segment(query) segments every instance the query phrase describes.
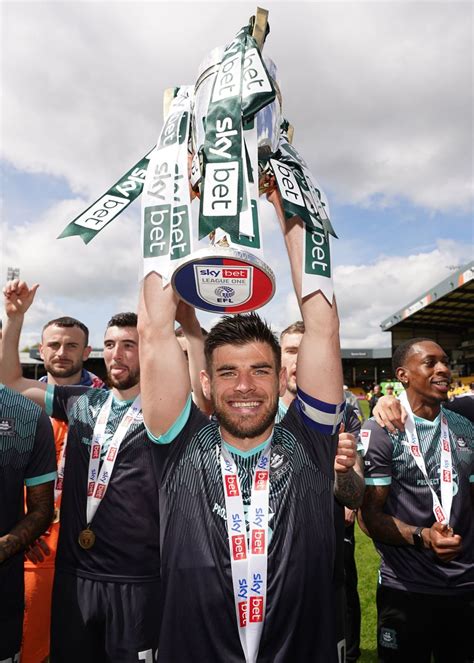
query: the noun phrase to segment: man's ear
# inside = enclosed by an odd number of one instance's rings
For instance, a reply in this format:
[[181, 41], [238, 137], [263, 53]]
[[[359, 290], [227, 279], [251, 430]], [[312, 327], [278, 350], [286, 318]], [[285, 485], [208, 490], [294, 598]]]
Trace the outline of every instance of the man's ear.
[[399, 381], [406, 386], [409, 382], [409, 372], [406, 368], [402, 367], [396, 369], [396, 376]]
[[206, 399], [209, 400], [211, 399], [211, 390], [210, 377], [206, 370], [201, 370], [200, 373], [200, 380], [202, 391]]
[[43, 344], [39, 344], [38, 348], [39, 350], [40, 357], [43, 361], [44, 360], [43, 351]]
[[88, 358], [92, 350], [92, 347], [88, 345], [84, 349], [82, 357], [83, 361], [86, 361]]
[[286, 367], [281, 367], [279, 375], [279, 396], [282, 397], [285, 393], [287, 389], [288, 380], [288, 376]]

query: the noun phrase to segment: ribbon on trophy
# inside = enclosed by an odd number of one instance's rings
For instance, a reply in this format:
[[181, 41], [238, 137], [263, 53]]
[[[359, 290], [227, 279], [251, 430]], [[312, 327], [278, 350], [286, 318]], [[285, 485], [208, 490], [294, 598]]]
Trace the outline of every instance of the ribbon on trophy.
[[62, 238], [77, 235], [87, 244], [107, 225], [127, 208], [142, 192], [150, 158], [155, 148], [153, 148], [128, 171], [105, 193], [83, 212], [66, 226], [58, 238]]
[[151, 156], [145, 180], [142, 205], [142, 241], [144, 264], [144, 276], [153, 271], [159, 273], [167, 284], [169, 280], [173, 262], [189, 255], [192, 249], [191, 218], [191, 199], [189, 187], [188, 160], [188, 145], [190, 137], [191, 117], [191, 101], [192, 87], [183, 86], [177, 89], [164, 125], [158, 139], [157, 145]]
[[[65, 228], [60, 237], [79, 235], [87, 244], [143, 192], [142, 219], [142, 244], [145, 275], [152, 271], [160, 272], [166, 285], [170, 280], [180, 297], [197, 307], [208, 311], [234, 313], [252, 310], [267, 303], [274, 294], [274, 275], [264, 262], [258, 198], [274, 180], [280, 194], [286, 220], [298, 216], [305, 225], [302, 285], [302, 298], [320, 290], [330, 303], [333, 296], [330, 236], [337, 237], [331, 224], [327, 198], [303, 159], [291, 143], [292, 127], [281, 116], [281, 96], [276, 80], [276, 69], [270, 59], [264, 60], [261, 52], [268, 30], [268, 11], [258, 8], [249, 25], [242, 28], [228, 45], [211, 53], [212, 64], [201, 71], [196, 85], [173, 88], [172, 101], [156, 146], [99, 199]], [[209, 235], [212, 249], [193, 251], [191, 190], [200, 198], [197, 240]]]
[[204, 144], [201, 148], [202, 178], [201, 201], [199, 219], [199, 240], [207, 235], [216, 233], [219, 241], [219, 230], [228, 234], [228, 243], [260, 251], [261, 247], [258, 206], [258, 171], [257, 138], [255, 117], [256, 113], [275, 99], [276, 93], [256, 41], [251, 35], [249, 26], [244, 26], [225, 49], [215, 77], [206, 118]]

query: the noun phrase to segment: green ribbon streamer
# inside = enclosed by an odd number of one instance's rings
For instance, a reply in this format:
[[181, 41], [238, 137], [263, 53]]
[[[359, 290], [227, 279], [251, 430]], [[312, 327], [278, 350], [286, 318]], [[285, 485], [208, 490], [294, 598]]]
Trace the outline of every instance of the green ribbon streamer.
[[126, 208], [142, 193], [151, 150], [143, 157], [107, 191], [89, 207], [66, 226], [57, 239], [78, 235], [87, 244], [96, 237], [98, 233]]

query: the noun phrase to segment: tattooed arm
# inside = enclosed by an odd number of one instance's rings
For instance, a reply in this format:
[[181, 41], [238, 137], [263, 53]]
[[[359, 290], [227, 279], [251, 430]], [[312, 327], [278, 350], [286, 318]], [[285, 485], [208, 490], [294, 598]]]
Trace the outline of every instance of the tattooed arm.
[[27, 487], [27, 514], [10, 532], [0, 538], [0, 563], [11, 557], [20, 551], [28, 547], [47, 529], [53, 517], [53, 506], [54, 482], [52, 481], [46, 483], [34, 486]]
[[365, 485], [363, 473], [362, 461], [356, 450], [356, 441], [352, 434], [343, 432], [339, 434], [339, 438], [334, 467], [335, 473], [334, 495], [340, 504], [350, 509], [356, 509], [361, 506], [364, 493]]

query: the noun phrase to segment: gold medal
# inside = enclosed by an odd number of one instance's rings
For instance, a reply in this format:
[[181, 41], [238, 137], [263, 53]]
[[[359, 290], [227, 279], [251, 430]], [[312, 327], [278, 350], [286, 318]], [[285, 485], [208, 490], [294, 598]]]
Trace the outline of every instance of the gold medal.
[[86, 550], [92, 548], [95, 542], [95, 536], [94, 532], [90, 529], [90, 525], [87, 528], [81, 531], [78, 538], [78, 542], [81, 547]]
[[60, 520], [60, 511], [59, 507], [55, 507], [54, 509], [54, 513], [52, 523], [58, 523]]

